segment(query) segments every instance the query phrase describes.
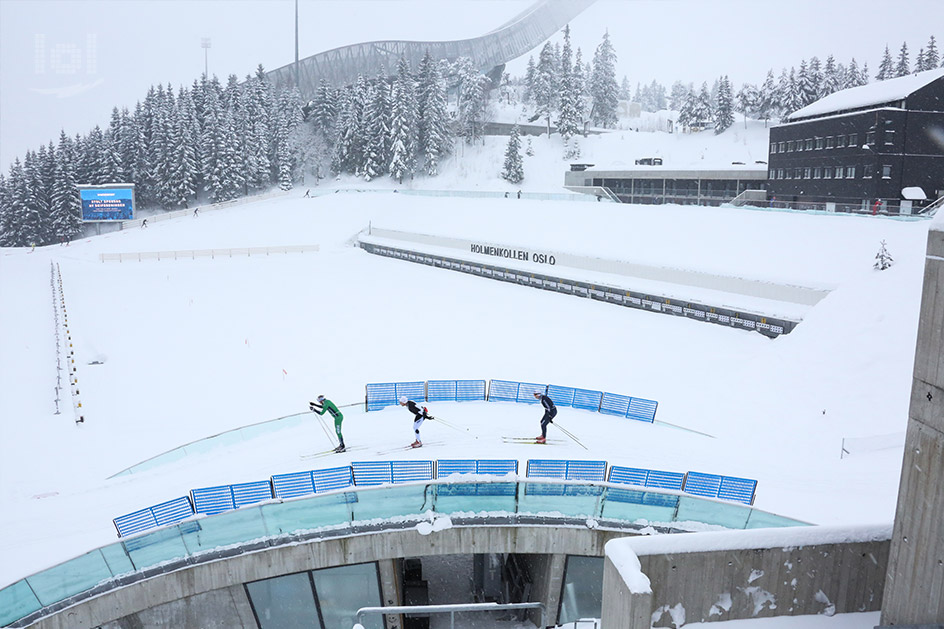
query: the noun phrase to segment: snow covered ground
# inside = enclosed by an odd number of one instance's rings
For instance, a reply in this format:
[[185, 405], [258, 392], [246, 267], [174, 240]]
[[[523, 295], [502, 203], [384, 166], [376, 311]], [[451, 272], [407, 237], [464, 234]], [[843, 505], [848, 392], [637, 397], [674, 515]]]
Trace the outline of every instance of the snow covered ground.
[[[396, 455], [400, 458], [503, 457], [603, 458], [611, 463], [678, 471], [694, 470], [758, 478], [757, 508], [820, 524], [888, 523], [893, 519], [901, 459], [901, 446], [840, 458], [841, 439], [903, 432], [906, 424], [928, 223], [865, 217], [813, 215], [719, 208], [440, 198], [343, 192], [307, 200], [304, 186], [283, 197], [38, 250], [0, 250], [0, 479], [0, 586], [116, 539], [111, 518], [185, 493], [193, 487], [248, 481], [316, 466], [298, 456], [330, 446], [314, 415], [308, 423], [132, 476], [108, 477], [135, 463], [185, 443], [244, 425], [301, 412], [319, 392], [341, 404], [358, 402], [368, 382], [468, 378], [510, 379], [599, 389], [659, 400], [658, 419], [714, 436], [564, 409], [557, 419], [590, 449], [569, 443], [544, 447], [504, 444], [501, 435], [536, 436], [540, 414], [533, 406], [491, 403], [430, 404], [431, 413], [467, 429], [460, 432], [431, 420], [423, 426], [423, 439], [446, 443]], [[835, 287], [791, 334], [772, 340], [757, 334], [532, 289], [370, 255], [351, 244], [367, 225], [462, 237], [814, 286]], [[625, 132], [586, 142], [584, 162], [656, 150], [696, 164], [701, 141], [719, 146], [712, 159], [723, 162], [748, 145], [755, 156], [762, 141], [748, 142], [731, 130], [717, 138]], [[70, 409], [54, 415], [56, 368], [50, 262], [61, 269], [86, 424], [76, 427]], [[368, 414], [356, 407], [345, 409], [344, 440], [367, 448], [329, 459], [332, 466], [412, 441], [412, 416], [398, 407]], [[497, 190], [515, 189], [494, 177], [503, 142], [491, 138], [484, 147], [465, 148], [440, 179], [415, 181], [416, 187]], [[100, 262], [99, 253], [316, 244], [318, 253], [150, 262]], [[536, 153], [521, 189], [559, 192], [564, 166], [547, 139], [535, 139]], [[871, 267], [883, 239], [896, 264], [882, 273]], [[823, 627], [873, 626], [875, 615], [859, 626], [832, 621]], [[364, 184], [346, 179], [332, 184], [350, 189]]]

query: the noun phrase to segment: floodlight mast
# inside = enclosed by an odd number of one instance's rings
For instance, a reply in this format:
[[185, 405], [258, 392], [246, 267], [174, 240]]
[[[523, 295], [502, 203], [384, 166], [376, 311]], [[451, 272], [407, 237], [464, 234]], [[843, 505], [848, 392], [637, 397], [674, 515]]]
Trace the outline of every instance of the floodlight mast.
[[202, 37], [201, 40], [201, 46], [205, 52], [205, 71], [204, 75], [208, 80], [208, 50], [211, 46], [211, 39], [208, 37]]

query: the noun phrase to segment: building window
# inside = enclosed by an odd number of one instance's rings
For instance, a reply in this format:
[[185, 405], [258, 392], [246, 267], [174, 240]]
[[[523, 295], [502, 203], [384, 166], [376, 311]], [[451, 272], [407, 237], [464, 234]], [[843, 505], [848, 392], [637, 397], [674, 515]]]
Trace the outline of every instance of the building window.
[[858, 143], [858, 137], [856, 133], [854, 133], [849, 135], [849, 141], [848, 143], [849, 147], [857, 147]]
[[825, 138], [826, 144], [826, 149], [830, 149], [834, 148], [834, 137], [832, 136], [828, 136]]
[[827, 179], [831, 179], [833, 171], [831, 167], [825, 167], [824, 170], [824, 178]]
[[795, 141], [788, 141], [787, 144], [787, 152], [793, 152], [795, 149]]
[[568, 555], [566, 559], [563, 582], [560, 612], [558, 620], [561, 624], [574, 623], [581, 618], [599, 618], [602, 610], [603, 577], [604, 563], [603, 558]]
[[816, 179], [821, 179], [822, 177], [822, 167], [815, 167], [813, 173], [813, 178]]
[[770, 150], [769, 152], [774, 155], [777, 151], [777, 144], [776, 142], [772, 142], [770, 146]]
[[874, 146], [875, 144], [876, 133], [873, 126], [866, 134], [866, 144]]
[[854, 179], [855, 177], [855, 173], [856, 167], [854, 166], [847, 166], [846, 169], [846, 178], [849, 179]]
[[817, 137], [815, 140], [816, 144], [815, 146], [816, 150], [820, 150], [824, 148], [825, 146], [825, 138], [821, 137]]
[[781, 168], [777, 170], [778, 175], [777, 178], [782, 180], [783, 179], [785, 178], [784, 171], [785, 170]]
[[809, 151], [814, 149], [814, 139], [810, 138], [805, 140], [805, 150]]
[[782, 141], [778, 143], [778, 152], [783, 154], [786, 150], [786, 143]]
[[786, 169], [785, 170], [785, 176], [784, 178], [789, 180], [793, 178], [793, 173], [792, 169], [788, 168]]
[[843, 178], [843, 170], [844, 170], [842, 166], [836, 166], [834, 170], [834, 178], [839, 179]]
[[891, 177], [891, 172], [892, 166], [890, 165], [883, 165], [882, 168], [882, 178], [885, 179], [890, 179]]
[[802, 179], [802, 168], [798, 167], [794, 169], [794, 179]]
[[890, 146], [894, 145], [895, 141], [895, 131], [891, 129], [886, 128], [884, 134], [884, 142], [885, 146]]
[[806, 179], [810, 179], [811, 177], [811, 167], [805, 167], [804, 169], [803, 178]]
[[836, 137], [837, 143], [837, 148], [844, 148], [846, 145], [846, 136], [842, 135]]

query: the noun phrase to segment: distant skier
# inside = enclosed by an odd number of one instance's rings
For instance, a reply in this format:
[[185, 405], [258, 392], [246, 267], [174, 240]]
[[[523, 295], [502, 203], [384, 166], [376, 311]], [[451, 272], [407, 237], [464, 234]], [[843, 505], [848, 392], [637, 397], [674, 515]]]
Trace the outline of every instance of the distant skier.
[[423, 406], [419, 406], [414, 402], [405, 396], [401, 396], [398, 403], [402, 406], [406, 406], [409, 411], [415, 415], [413, 427], [415, 435], [415, 441], [410, 445], [414, 448], [422, 447], [422, 442], [420, 436], [420, 427], [425, 419], [434, 419], [434, 417], [428, 414], [428, 409]]
[[539, 391], [535, 391], [533, 395], [539, 400], [545, 411], [541, 421], [541, 428], [542, 432], [540, 436], [535, 439], [537, 443], [546, 443], [546, 435], [547, 425], [552, 422], [557, 413], [556, 407], [553, 401], [546, 395]]
[[343, 419], [343, 415], [334, 403], [321, 394], [316, 398], [316, 402], [310, 402], [310, 409], [317, 414], [322, 415], [327, 411], [334, 419], [336, 433], [340, 444], [335, 448], [334, 452], [345, 452], [345, 447], [341, 427]]

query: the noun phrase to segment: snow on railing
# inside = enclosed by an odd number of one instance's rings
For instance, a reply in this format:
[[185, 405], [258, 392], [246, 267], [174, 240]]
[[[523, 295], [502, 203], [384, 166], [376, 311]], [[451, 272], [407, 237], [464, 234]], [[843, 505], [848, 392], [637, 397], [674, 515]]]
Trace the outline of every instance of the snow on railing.
[[318, 245], [284, 245], [269, 247], [252, 247], [213, 249], [146, 252], [103, 253], [99, 255], [100, 261], [118, 261], [173, 260], [226, 257], [246, 257], [263, 255], [316, 252], [320, 249]]

